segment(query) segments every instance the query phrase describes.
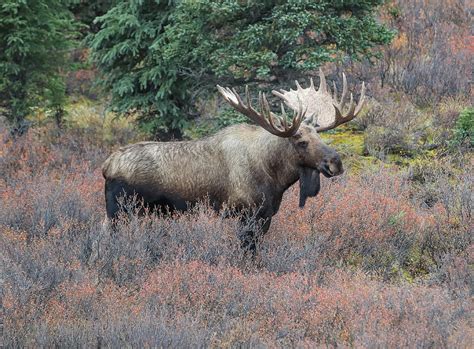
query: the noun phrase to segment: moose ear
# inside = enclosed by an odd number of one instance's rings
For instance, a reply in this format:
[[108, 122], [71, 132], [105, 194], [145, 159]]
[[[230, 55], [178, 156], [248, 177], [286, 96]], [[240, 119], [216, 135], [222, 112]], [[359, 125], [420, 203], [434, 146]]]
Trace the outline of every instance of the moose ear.
[[302, 134], [300, 130], [299, 130], [291, 137], [296, 140], [297, 140], [301, 138], [302, 136]]
[[309, 168], [301, 167], [299, 173], [300, 171], [300, 194], [299, 207], [304, 207], [307, 197], [315, 197], [319, 193], [320, 189], [320, 172], [317, 170]]

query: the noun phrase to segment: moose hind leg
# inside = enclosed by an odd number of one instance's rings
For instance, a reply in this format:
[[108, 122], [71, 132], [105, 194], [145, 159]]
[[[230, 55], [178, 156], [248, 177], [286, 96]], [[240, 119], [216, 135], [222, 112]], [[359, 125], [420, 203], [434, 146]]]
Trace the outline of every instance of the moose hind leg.
[[105, 187], [105, 196], [107, 217], [111, 219], [117, 218], [120, 211], [123, 208], [119, 201], [120, 197], [127, 197], [134, 194], [136, 192], [125, 183], [118, 180], [106, 180]]
[[117, 186], [115, 182], [116, 181], [106, 180], [105, 185], [105, 194], [106, 210], [107, 216], [109, 219], [113, 219], [117, 217], [119, 210], [119, 206], [117, 198]]

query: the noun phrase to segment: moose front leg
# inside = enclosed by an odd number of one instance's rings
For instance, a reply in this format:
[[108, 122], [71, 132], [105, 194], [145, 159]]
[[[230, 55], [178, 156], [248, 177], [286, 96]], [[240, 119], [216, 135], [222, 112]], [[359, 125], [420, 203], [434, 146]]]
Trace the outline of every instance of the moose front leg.
[[264, 218], [254, 217], [249, 218], [245, 216], [242, 220], [242, 224], [244, 228], [241, 232], [239, 237], [241, 242], [241, 247], [246, 253], [250, 253], [252, 256], [252, 258], [255, 258], [257, 252], [257, 248], [264, 234], [268, 231], [271, 224], [271, 217]]

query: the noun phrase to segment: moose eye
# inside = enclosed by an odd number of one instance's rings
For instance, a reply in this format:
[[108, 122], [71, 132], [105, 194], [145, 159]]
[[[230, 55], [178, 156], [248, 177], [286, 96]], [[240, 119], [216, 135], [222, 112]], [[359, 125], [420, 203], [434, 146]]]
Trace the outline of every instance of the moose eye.
[[306, 141], [301, 141], [297, 143], [298, 147], [303, 148], [301, 149], [306, 149], [308, 146], [308, 142]]

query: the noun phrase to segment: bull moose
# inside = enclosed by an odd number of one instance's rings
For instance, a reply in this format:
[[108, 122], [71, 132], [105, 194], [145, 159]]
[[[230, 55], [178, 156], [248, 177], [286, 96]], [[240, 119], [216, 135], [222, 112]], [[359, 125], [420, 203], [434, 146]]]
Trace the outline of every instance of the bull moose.
[[[343, 87], [340, 99], [335, 84], [332, 95], [328, 89], [324, 74], [320, 69], [320, 86], [316, 91], [312, 78], [309, 88], [304, 88], [296, 81], [297, 90], [271, 92], [294, 111], [293, 120], [289, 121], [281, 102], [281, 117], [272, 112], [265, 94], [259, 92], [258, 103], [260, 112], [252, 106], [250, 95], [246, 86], [246, 103], [235, 90], [217, 85], [218, 91], [233, 108], [253, 121], [257, 125], [243, 124], [229, 126], [212, 136], [194, 141], [142, 142], [126, 146], [113, 153], [104, 163], [102, 169], [105, 180], [106, 215], [113, 220], [120, 210], [119, 197], [136, 195], [151, 208], [183, 211], [200, 200], [207, 199], [217, 211], [226, 204], [238, 211], [257, 208], [254, 217], [263, 220], [262, 233], [266, 233], [273, 217], [278, 211], [284, 192], [299, 179], [300, 196], [299, 205], [303, 208], [307, 198], [316, 196], [320, 189], [320, 173], [329, 178], [343, 173], [343, 165], [337, 152], [323, 143], [317, 132], [329, 130], [353, 119], [360, 111], [364, 103], [365, 87], [363, 82], [359, 103], [355, 104], [351, 92], [349, 107], [345, 108], [348, 91], [346, 78], [343, 73]], [[248, 231], [241, 237], [242, 247], [255, 251], [257, 235], [255, 231]]]

